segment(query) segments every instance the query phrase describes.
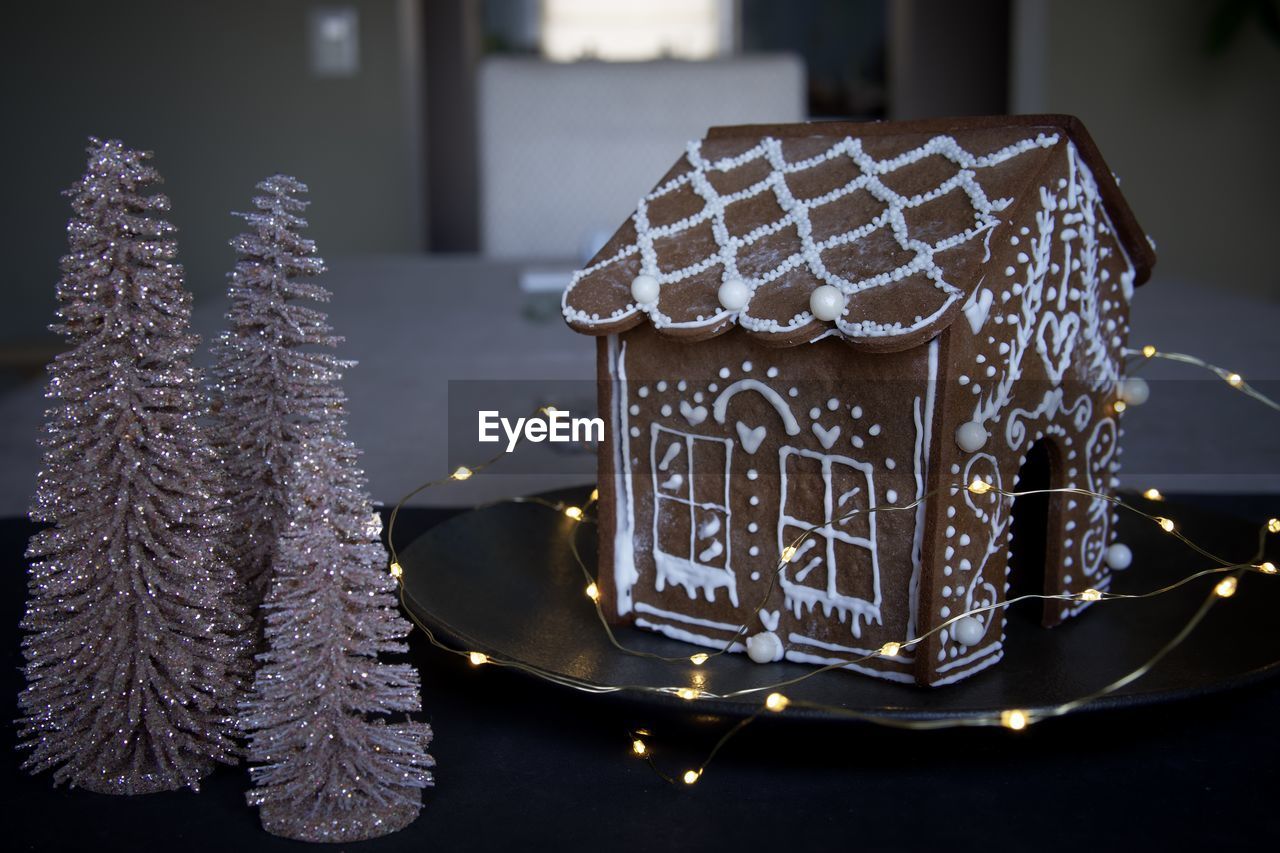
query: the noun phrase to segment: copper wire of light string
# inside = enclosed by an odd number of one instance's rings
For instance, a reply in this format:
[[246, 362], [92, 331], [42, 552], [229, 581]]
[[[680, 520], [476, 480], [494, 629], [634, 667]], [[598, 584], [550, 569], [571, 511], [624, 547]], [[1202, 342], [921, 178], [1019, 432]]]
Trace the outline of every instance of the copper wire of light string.
[[[629, 655], [675, 663], [692, 663], [700, 665], [712, 657], [729, 653], [733, 644], [740, 641], [750, 630], [744, 623], [723, 646], [713, 651], [694, 655], [666, 656], [630, 648], [617, 639], [598, 599], [594, 603], [598, 618], [611, 645]], [[982, 493], [1014, 498], [1028, 495], [1058, 493], [1072, 494], [1106, 501], [1159, 525], [1164, 519], [1137, 509], [1114, 497], [1076, 488], [1007, 491], [988, 485]], [[1030, 599], [1080, 601], [1079, 594], [1068, 593], [1055, 595], [1028, 594], [961, 613], [949, 618], [930, 632], [900, 642], [901, 648], [907, 648], [950, 626], [961, 619]], [[1162, 591], [1171, 591], [1184, 583], [1206, 575], [1234, 570], [1238, 565], [1207, 551], [1175, 529], [1167, 532], [1201, 555], [1219, 564], [1218, 568], [1200, 571]], [[868, 515], [880, 512], [909, 511], [942, 492], [949, 490], [953, 496], [959, 491], [971, 491], [973, 487], [952, 484], [935, 489], [906, 504], [881, 505], [867, 510]], [[767, 606], [781, 571], [790, 561], [780, 559], [770, 576], [768, 586], [745, 623], [750, 623]], [[595, 581], [579, 552], [576, 526], [569, 539], [571, 553], [588, 584]], [[809, 538], [828, 524], [808, 526], [795, 538], [788, 543], [787, 549], [797, 549]], [[816, 672], [876, 658], [882, 654], [879, 650], [871, 655], [823, 667]], [[1101, 598], [1147, 598], [1151, 594], [1129, 595], [1097, 591]], [[832, 520], [829, 525], [833, 527], [863, 512], [855, 509]], [[562, 510], [564, 505], [538, 501], [554, 509]], [[593, 497], [582, 506], [584, 511], [596, 501]], [[584, 516], [580, 521], [590, 521]]]
[[[988, 605], [976, 607], [947, 619], [929, 631], [897, 643], [903, 649], [916, 645], [963, 618], [1006, 608], [1023, 601], [1033, 600], [1088, 601], [1095, 603], [1105, 600], [1138, 600], [1151, 598], [1168, 593], [1207, 575], [1252, 571], [1264, 573], [1256, 564], [1264, 557], [1266, 526], [1261, 529], [1258, 554], [1249, 563], [1232, 563], [1205, 550], [1176, 531], [1169, 534], [1220, 565], [1193, 573], [1165, 586], [1148, 592], [1123, 594], [1092, 590], [1098, 597], [1094, 599], [1083, 599], [1081, 593], [1043, 594], [1027, 594]], [[699, 695], [708, 698], [730, 699], [798, 684], [823, 672], [843, 668], [849, 664], [870, 661], [885, 654], [882, 649], [866, 655], [814, 668], [803, 675], [781, 682], [722, 694], [699, 690]], [[613, 644], [624, 653], [676, 663], [690, 663], [690, 656], [666, 657], [630, 649], [617, 641], [597, 600], [595, 604], [598, 616]], [[941, 491], [958, 487], [946, 486], [905, 505], [886, 505], [869, 511], [908, 510]], [[1009, 497], [1054, 492], [1050, 490], [1005, 491], [989, 486], [985, 492]], [[709, 654], [707, 658], [725, 653], [747, 630], [744, 625], [724, 646]], [[1142, 512], [1116, 499], [1108, 499], [1119, 506], [1158, 523], [1159, 517]], [[574, 556], [583, 571], [590, 575], [576, 547], [576, 528], [570, 540]], [[787, 561], [779, 561], [771, 577], [770, 590]], [[811, 528], [791, 543], [792, 548], [797, 546], [817, 528]], [[1077, 489], [1062, 490], [1107, 499], [1102, 495]], [[753, 614], [757, 615], [767, 602], [767, 593]], [[832, 523], [837, 523], [856, 513], [852, 512]]]
[[[997, 725], [1017, 730], [1047, 718], [1063, 716], [1140, 679], [1187, 639], [1218, 600], [1235, 594], [1240, 579], [1247, 573], [1276, 574], [1275, 566], [1264, 561], [1267, 532], [1280, 532], [1280, 522], [1272, 519], [1260, 529], [1257, 552], [1249, 562], [1234, 563], [1211, 552], [1184, 536], [1168, 519], [1140, 510], [1117, 497], [1077, 488], [1008, 491], [976, 479], [971, 484], [946, 484], [907, 503], [872, 507], [867, 513], [911, 510], [944, 491], [994, 495], [1002, 499], [1037, 494], [1070, 494], [1101, 500], [1147, 519], [1201, 556], [1217, 564], [1145, 593], [1122, 594], [1090, 589], [1084, 593], [1026, 594], [957, 614], [927, 632], [884, 647], [866, 655], [810, 669], [805, 674], [768, 685], [717, 694], [699, 688], [626, 684], [606, 685], [556, 673], [514, 658], [495, 658], [477, 651], [456, 649], [438, 640], [430, 629], [408, 608], [393, 533], [400, 508], [411, 498], [429, 488], [463, 480], [499, 461], [506, 453], [501, 453], [475, 466], [462, 466], [449, 475], [420, 485], [400, 499], [390, 513], [387, 530], [392, 572], [398, 582], [402, 606], [433, 647], [480, 664], [511, 668], [561, 686], [592, 694], [627, 692], [674, 695], [690, 700], [702, 698], [731, 700], [770, 691], [765, 703], [723, 733], [697, 768], [685, 771], [681, 781], [690, 785], [698, 781], [713, 758], [735, 736], [762, 715], [796, 707], [906, 731]], [[786, 697], [777, 692], [819, 675], [915, 646], [963, 618], [1003, 609], [1026, 600], [1088, 602], [1149, 599], [1166, 594], [1205, 576], [1228, 573], [1234, 584], [1225, 593], [1220, 580], [1186, 624], [1137, 668], [1086, 695], [1035, 711], [1014, 709], [933, 720], [909, 720]], [[679, 656], [664, 656], [629, 648], [617, 639], [604, 613], [598, 593], [590, 598], [610, 644], [625, 654], [671, 663], [700, 665], [713, 656], [725, 654], [748, 630], [745, 624], [716, 651]], [[516, 497], [481, 504], [529, 503], [563, 513], [572, 508], [574, 525], [569, 537], [570, 551], [588, 583], [596, 584], [577, 547], [578, 527], [594, 522], [584, 512], [597, 502], [598, 490], [581, 507], [537, 497]], [[1279, 411], [1280, 405], [1249, 387], [1238, 375], [1181, 353], [1162, 353], [1150, 346], [1140, 350], [1125, 349], [1124, 354], [1163, 358], [1199, 366], [1218, 374], [1232, 387]], [[679, 781], [658, 767], [652, 751], [634, 731], [627, 733], [654, 773], [673, 785]], [[848, 520], [864, 511], [854, 510], [826, 523], [808, 527], [783, 550], [795, 549], [821, 528]], [[765, 606], [789, 557], [778, 561], [756, 613]]]
[[1153, 346], [1148, 345], [1140, 349], [1124, 348], [1121, 353], [1130, 359], [1130, 364], [1140, 366], [1146, 361], [1155, 358], [1191, 365], [1214, 373], [1231, 387], [1276, 411], [1280, 411], [1280, 403], [1261, 393], [1248, 384], [1239, 374], [1190, 355], [1182, 353], [1160, 351]]

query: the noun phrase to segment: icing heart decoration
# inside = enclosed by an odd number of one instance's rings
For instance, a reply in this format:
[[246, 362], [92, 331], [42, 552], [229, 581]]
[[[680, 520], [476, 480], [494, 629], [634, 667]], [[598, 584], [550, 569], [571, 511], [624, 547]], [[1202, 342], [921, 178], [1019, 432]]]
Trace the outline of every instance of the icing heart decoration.
[[962, 310], [965, 315], [974, 334], [978, 333], [987, 319], [993, 300], [992, 291], [982, 288], [973, 294]]
[[834, 426], [829, 429], [824, 429], [820, 424], [816, 422], [812, 424], [812, 429], [822, 445], [824, 449], [830, 449], [833, 445], [839, 436], [841, 429], [838, 425]]
[[778, 627], [780, 616], [780, 610], [769, 611], [767, 610], [760, 610], [759, 615], [761, 623], [768, 631], [776, 631]]
[[1060, 320], [1056, 314], [1046, 313], [1039, 327], [1036, 340], [1037, 350], [1043, 361], [1049, 378], [1053, 385], [1059, 385], [1070, 363], [1070, 359], [1075, 345], [1080, 323], [1079, 316], [1075, 314], [1069, 314]]
[[747, 427], [743, 422], [737, 421], [736, 427], [742, 446], [747, 453], [753, 454], [757, 451], [766, 435], [766, 428], [763, 426], [753, 428]]
[[686, 401], [682, 400], [679, 405], [679, 410], [691, 426], [696, 426], [702, 423], [706, 419], [708, 412], [706, 406], [692, 406]]

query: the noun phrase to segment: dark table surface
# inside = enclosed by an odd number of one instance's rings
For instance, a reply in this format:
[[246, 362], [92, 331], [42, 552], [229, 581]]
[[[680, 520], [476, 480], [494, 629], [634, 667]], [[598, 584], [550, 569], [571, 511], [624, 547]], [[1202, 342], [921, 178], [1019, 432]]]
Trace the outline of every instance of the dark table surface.
[[[436, 732], [437, 780], [416, 823], [400, 833], [349, 848], [376, 850], [502, 850], [520, 847], [619, 850], [710, 849], [985, 850], [1270, 848], [1280, 836], [1280, 679], [1177, 704], [1092, 713], [1046, 722], [1016, 734], [997, 729], [903, 732], [867, 726], [804, 724], [764, 718], [729, 743], [697, 786], [669, 785], [629, 752], [628, 727], [648, 725], [663, 766], [673, 771], [698, 764], [725, 724], [713, 719], [659, 718], [492, 668], [473, 669], [415, 636], [412, 647], [423, 678], [424, 706]], [[0, 520], [0, 544], [8, 558], [4, 592], [8, 663], [4, 671], [4, 802], [9, 847], [26, 850], [280, 850], [304, 847], [266, 834], [242, 797], [249, 781], [243, 768], [222, 768], [197, 793], [186, 791], [125, 798], [52, 787], [50, 776], [30, 777], [19, 769], [12, 726], [21, 679], [17, 631], [26, 591], [22, 552], [32, 527], [22, 519]], [[1276, 514], [1277, 498], [1185, 495], [1182, 500], [1256, 521]], [[398, 543], [454, 514], [440, 508], [404, 510], [397, 523]]]

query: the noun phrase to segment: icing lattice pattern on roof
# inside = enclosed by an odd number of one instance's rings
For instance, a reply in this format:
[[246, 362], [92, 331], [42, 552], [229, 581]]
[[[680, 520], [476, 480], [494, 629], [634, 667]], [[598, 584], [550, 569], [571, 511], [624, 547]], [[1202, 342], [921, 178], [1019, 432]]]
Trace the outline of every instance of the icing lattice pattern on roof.
[[[828, 334], [832, 327], [817, 320], [809, 309], [809, 294], [824, 284], [842, 291], [846, 307], [833, 326], [848, 341], [891, 341], [931, 334], [951, 320], [974, 286], [969, 277], [986, 256], [985, 241], [1011, 198], [989, 198], [981, 174], [1032, 151], [1054, 147], [1060, 135], [1040, 133], [982, 155], [969, 152], [950, 135], [938, 135], [907, 151], [877, 159], [857, 137], [839, 138], [818, 154], [787, 159], [787, 143], [768, 135], [740, 154], [718, 158], [704, 154], [705, 142], [690, 143], [685, 157], [668, 179], [641, 200], [631, 220], [606, 249], [610, 254], [575, 274], [563, 298], [564, 316], [579, 331], [602, 333], [629, 327], [645, 314], [654, 326], [669, 333], [703, 338], [735, 323], [755, 334], [787, 343]], [[631, 297], [630, 283], [638, 274], [654, 278], [659, 286], [657, 300], [642, 304]], [[716, 295], [722, 283], [738, 281], [745, 285], [746, 301], [736, 311], [724, 306]]]

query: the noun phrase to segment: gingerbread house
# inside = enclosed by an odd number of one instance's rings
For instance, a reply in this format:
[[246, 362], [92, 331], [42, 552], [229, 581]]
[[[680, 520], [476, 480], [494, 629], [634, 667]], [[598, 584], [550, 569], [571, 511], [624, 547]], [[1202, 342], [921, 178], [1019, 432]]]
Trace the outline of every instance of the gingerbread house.
[[[1021, 509], [1013, 498], [963, 488], [976, 479], [1007, 490], [1034, 485], [1109, 494], [1115, 486], [1129, 302], [1154, 263], [1154, 252], [1083, 125], [1067, 115], [858, 124], [833, 123], [715, 128], [687, 150], [563, 295], [563, 314], [573, 330], [598, 337], [599, 401], [608, 426], [599, 457], [600, 584], [605, 611], [616, 619], [696, 644], [745, 651], [755, 660], [837, 664], [881, 678], [932, 685], [953, 683], [1001, 659], [1005, 615], [1000, 607], [956, 618], [1007, 599], [1011, 580], [1031, 590], [1075, 595], [1044, 606], [1046, 626], [1078, 612], [1130, 557], [1114, 537], [1113, 508], [1102, 500], [1060, 493], [1027, 504], [1041, 535], [1027, 537], [1020, 581], [1009, 574], [1013, 527]], [[941, 628], [891, 657], [878, 650]], [[804, 530], [810, 534], [778, 569], [782, 555]]]

